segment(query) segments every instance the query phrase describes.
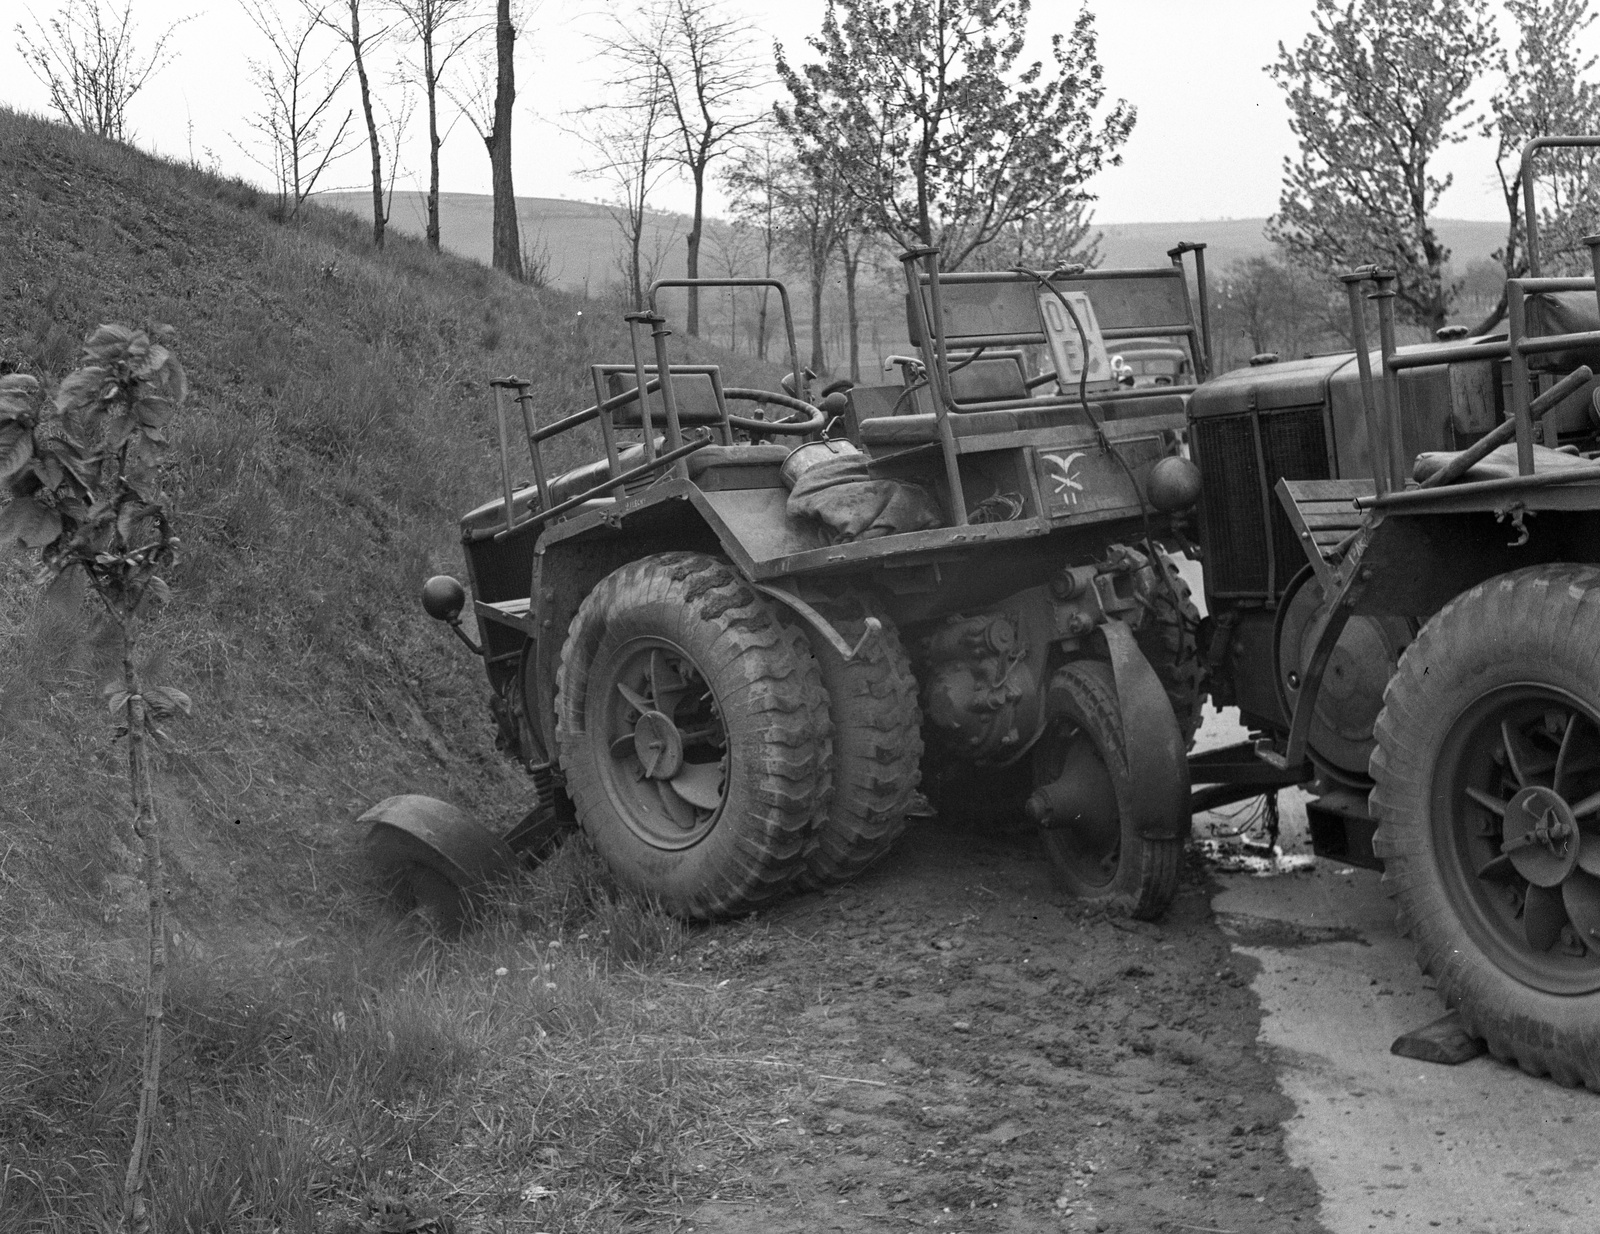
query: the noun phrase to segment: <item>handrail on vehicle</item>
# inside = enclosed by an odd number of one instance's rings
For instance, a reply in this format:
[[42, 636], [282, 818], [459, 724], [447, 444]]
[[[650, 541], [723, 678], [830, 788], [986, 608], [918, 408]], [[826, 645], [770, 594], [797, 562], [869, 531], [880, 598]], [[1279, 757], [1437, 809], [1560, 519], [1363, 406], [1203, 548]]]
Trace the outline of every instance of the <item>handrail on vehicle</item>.
[[[1046, 341], [1044, 334], [961, 335], [960, 349], [974, 354], [952, 366], [950, 341], [946, 334], [943, 287], [974, 283], [1013, 282], [1052, 286], [1057, 277], [1085, 281], [1131, 278], [1173, 278], [1163, 269], [1099, 271], [1067, 266], [1050, 272], [1034, 272], [1018, 267], [1008, 271], [942, 272], [938, 247], [926, 246], [907, 250], [900, 257], [908, 292], [908, 308], [923, 357], [924, 378], [932, 391], [935, 422], [955, 524], [961, 527], [969, 523], [951, 416], [983, 411], [1083, 406], [1083, 400], [1068, 393], [1023, 399], [1009, 398], [965, 405], [956, 401], [951, 377], [989, 346]], [[1102, 338], [1186, 337], [1199, 380], [1210, 374], [1211, 351], [1203, 243], [1184, 242], [1167, 252], [1183, 286], [1185, 324], [1165, 323], [1158, 327], [1116, 327], [1102, 332]], [[1183, 260], [1184, 253], [1194, 253], [1202, 316], [1197, 327]], [[1149, 397], [1194, 387], [1190, 385], [1122, 393], [1125, 398]]]
[[[1462, 346], [1422, 346], [1399, 355], [1395, 340], [1394, 317], [1394, 271], [1367, 266], [1341, 276], [1349, 294], [1353, 343], [1360, 373], [1362, 395], [1373, 459], [1375, 502], [1405, 489], [1409, 460], [1405, 458], [1399, 419], [1399, 373], [1403, 370], [1487, 359], [1506, 359], [1510, 367], [1509, 393], [1520, 477], [1534, 475], [1535, 424], [1556, 403], [1555, 393], [1569, 394], [1583, 383], [1569, 384], [1570, 377], [1536, 397], [1530, 394], [1529, 357], [1580, 347], [1600, 346], [1600, 330], [1529, 337], [1527, 323], [1528, 296], [1557, 291], [1594, 291], [1600, 310], [1600, 235], [1584, 237], [1596, 275], [1586, 278], [1513, 278], [1507, 280], [1507, 338]], [[1383, 396], [1381, 409], [1374, 397], [1363, 298], [1378, 302]], [[1377, 289], [1363, 297], [1362, 286], [1370, 281]]]
[[[732, 279], [665, 279], [650, 285], [647, 309], [625, 314], [633, 360], [631, 365], [591, 365], [596, 404], [541, 426], [532, 405], [531, 382], [513, 375], [489, 381], [496, 394], [496, 422], [506, 526], [497, 536], [543, 522], [605, 491], [620, 497], [627, 482], [668, 465], [678, 477], [687, 478], [687, 455], [714, 442], [704, 435], [685, 443], [673, 382], [675, 375], [704, 374], [710, 377], [719, 414], [718, 431], [723, 445], [732, 445], [736, 428], [756, 433], [806, 434], [822, 429], [826, 417], [809, 403], [808, 377], [800, 364], [787, 288], [780, 280], [761, 278]], [[767, 391], [721, 386], [720, 369], [714, 365], [671, 365], [668, 352], [666, 318], [657, 311], [657, 292], [663, 288], [764, 287], [778, 290], [796, 385], [797, 398]], [[606, 479], [588, 491], [550, 508], [550, 484], [541, 447], [545, 441], [599, 418], [607, 465]], [[520, 523], [515, 521], [505, 394], [510, 389], [520, 410], [541, 507], [540, 516]], [[613, 412], [636, 401], [640, 404], [640, 425], [645, 462], [623, 473]], [[766, 421], [730, 415], [725, 398], [729, 395], [813, 414], [803, 421]], [[602, 377], [618, 371], [633, 371], [635, 387], [607, 397]], [[656, 418], [649, 395], [659, 392], [666, 450], [657, 452]], [[638, 330], [648, 325], [654, 345], [655, 364], [646, 365]]]

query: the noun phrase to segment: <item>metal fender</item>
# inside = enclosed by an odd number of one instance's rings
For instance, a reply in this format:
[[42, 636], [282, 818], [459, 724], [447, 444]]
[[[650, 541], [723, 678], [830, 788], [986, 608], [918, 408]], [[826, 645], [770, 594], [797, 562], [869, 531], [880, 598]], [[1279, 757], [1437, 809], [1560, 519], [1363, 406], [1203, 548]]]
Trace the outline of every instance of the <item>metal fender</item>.
[[1134, 824], [1141, 838], [1152, 840], [1183, 839], [1189, 835], [1191, 820], [1189, 804], [1190, 786], [1185, 741], [1164, 687], [1123, 621], [1108, 621], [1099, 626], [1108, 647], [1121, 717], [1125, 752], [1134, 805]]
[[457, 932], [469, 921], [491, 881], [517, 863], [513, 852], [499, 837], [447, 802], [421, 795], [401, 795], [385, 799], [361, 815], [357, 822], [367, 824], [366, 851], [375, 872], [383, 881], [437, 921], [446, 932]]

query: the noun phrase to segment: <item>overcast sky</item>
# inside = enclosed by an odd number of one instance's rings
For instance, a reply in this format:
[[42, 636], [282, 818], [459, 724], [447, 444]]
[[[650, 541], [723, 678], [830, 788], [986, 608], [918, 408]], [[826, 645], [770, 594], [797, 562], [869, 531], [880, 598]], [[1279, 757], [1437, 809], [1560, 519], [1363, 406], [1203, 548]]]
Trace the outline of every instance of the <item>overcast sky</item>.
[[[1281, 42], [1295, 46], [1310, 27], [1311, 0], [1088, 0], [1096, 18], [1109, 98], [1124, 97], [1138, 106], [1139, 119], [1121, 165], [1092, 181], [1098, 222], [1176, 221], [1267, 216], [1276, 208], [1283, 159], [1295, 148], [1281, 92], [1263, 70]], [[248, 155], [260, 151], [247, 120], [261, 105], [250, 80], [248, 60], [263, 55], [263, 42], [235, 1], [134, 0], [140, 33], [147, 41], [174, 19], [192, 16], [172, 37], [173, 60], [130, 108], [137, 144], [264, 183], [267, 177]], [[519, 47], [515, 179], [518, 195], [598, 199], [605, 186], [582, 177], [586, 151], [566, 130], [566, 112], [596, 98], [608, 68], [594, 56], [591, 32], [643, 5], [602, 0], [583, 7], [544, 0], [530, 11]], [[1438, 161], [1456, 180], [1440, 207], [1442, 217], [1497, 219], [1503, 216], [1488, 140], [1476, 138], [1448, 149]], [[820, 25], [824, 0], [725, 0], [747, 17], [762, 46], [781, 40], [792, 57], [804, 57], [804, 38]], [[442, 153], [445, 191], [488, 192], [490, 168], [481, 141], [463, 121], [452, 127]], [[0, 102], [24, 110], [46, 112], [48, 95], [23, 66], [9, 20], [0, 50]], [[1029, 38], [1043, 55], [1045, 35], [1070, 28], [1077, 0], [1035, 0]], [[409, 130], [401, 183], [424, 184], [427, 165], [423, 123], [417, 117]], [[359, 187], [364, 155], [359, 151], [325, 178], [324, 187]], [[0, 10], [24, 21], [54, 12], [55, 0], [9, 1]], [[374, 78], [379, 89], [391, 95], [392, 48]], [[659, 205], [682, 209], [689, 199], [682, 188], [663, 190]], [[275, 0], [287, 13], [295, 0]]]

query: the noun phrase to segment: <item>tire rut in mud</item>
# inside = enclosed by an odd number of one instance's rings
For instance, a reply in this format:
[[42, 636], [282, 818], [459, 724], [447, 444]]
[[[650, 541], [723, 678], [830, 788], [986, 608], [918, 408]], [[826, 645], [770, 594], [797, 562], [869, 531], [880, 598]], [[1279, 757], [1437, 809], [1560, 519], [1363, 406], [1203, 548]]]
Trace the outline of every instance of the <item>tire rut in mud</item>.
[[1049, 884], [1045, 859], [1032, 833], [972, 832], [937, 822], [914, 827], [886, 862], [847, 888], [799, 898], [745, 922], [716, 927], [704, 934], [693, 962], [730, 980], [730, 993], [764, 1020], [773, 1058], [797, 1074], [789, 1099], [755, 1135], [742, 1190], [683, 1213], [681, 1228], [709, 1232], [928, 1229], [979, 1231], [1317, 1230], [1315, 1183], [1285, 1157], [1281, 1124], [1294, 1113], [1256, 1039], [1260, 1018], [1248, 967], [1212, 921], [1205, 870], [1185, 862], [1178, 899], [1160, 924], [1081, 914]]

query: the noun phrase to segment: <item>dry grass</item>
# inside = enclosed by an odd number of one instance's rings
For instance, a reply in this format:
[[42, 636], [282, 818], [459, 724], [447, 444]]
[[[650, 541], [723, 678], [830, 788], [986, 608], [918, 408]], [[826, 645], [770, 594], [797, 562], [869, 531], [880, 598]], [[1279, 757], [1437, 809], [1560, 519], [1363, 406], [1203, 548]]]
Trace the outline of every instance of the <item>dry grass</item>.
[[[532, 379], [542, 415], [574, 410], [589, 401], [588, 362], [625, 357], [623, 329], [571, 295], [529, 289], [398, 236], [379, 255], [354, 218], [315, 211], [297, 230], [278, 226], [255, 191], [0, 109], [0, 363], [57, 379], [98, 321], [170, 322], [194, 392], [175, 426], [168, 489], [184, 548], [151, 677], [189, 692], [197, 709], [157, 777], [182, 957], [173, 984], [170, 1124], [159, 1137], [162, 1230], [335, 1230], [374, 1195], [418, 1196], [515, 1227], [534, 1213], [550, 1229], [610, 1229], [628, 1213], [689, 1193], [738, 1147], [738, 1121], [712, 1118], [713, 1107], [783, 1068], [708, 1063], [751, 1055], [745, 1027], [705, 991], [670, 986], [659, 970], [680, 945], [675, 926], [609, 892], [586, 857], [574, 851], [519, 889], [487, 932], [448, 947], [390, 925], [366, 888], [351, 820], [376, 799], [407, 790], [449, 798], [499, 827], [525, 810], [529, 786], [494, 749], [481, 670], [419, 611], [417, 587], [429, 573], [460, 570], [455, 518], [498, 488], [486, 379], [514, 370]], [[0, 557], [0, 1194], [0, 1229], [90, 1230], [107, 1209], [125, 1147], [135, 1058], [131, 967], [141, 922], [121, 761], [97, 694], [109, 667], [78, 596], [43, 599], [24, 560]], [[729, 384], [774, 385], [746, 360], [729, 368]], [[556, 1195], [525, 1203], [530, 1185]]]
[[[710, 1194], [737, 1191], [740, 1158], [759, 1142], [752, 1129], [798, 1080], [797, 1071], [759, 1049], [765, 1039], [749, 1013], [718, 994], [716, 978], [684, 972], [682, 926], [613, 888], [579, 841], [509, 889], [483, 931], [451, 945], [402, 924], [325, 934], [312, 944], [232, 954], [184, 953], [173, 971], [168, 1022], [167, 1119], [154, 1172], [157, 1224], [163, 1231], [353, 1231], [387, 1199], [415, 1214], [449, 1213], [466, 1229], [614, 1230], [633, 1217], [676, 1211]], [[131, 1112], [139, 1032], [136, 992], [115, 980], [61, 972], [0, 1020], [0, 1142], [6, 1148], [0, 1229], [74, 1232], [103, 1224], [114, 1208]]]

